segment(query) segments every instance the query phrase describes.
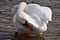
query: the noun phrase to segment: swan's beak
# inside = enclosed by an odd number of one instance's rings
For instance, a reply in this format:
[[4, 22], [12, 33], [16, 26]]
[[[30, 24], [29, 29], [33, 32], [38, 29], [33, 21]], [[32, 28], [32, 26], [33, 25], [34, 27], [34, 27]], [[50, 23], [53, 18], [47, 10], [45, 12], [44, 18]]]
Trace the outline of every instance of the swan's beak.
[[33, 26], [26, 21], [25, 24], [23, 24], [28, 30], [32, 31], [34, 29], [32, 28]]

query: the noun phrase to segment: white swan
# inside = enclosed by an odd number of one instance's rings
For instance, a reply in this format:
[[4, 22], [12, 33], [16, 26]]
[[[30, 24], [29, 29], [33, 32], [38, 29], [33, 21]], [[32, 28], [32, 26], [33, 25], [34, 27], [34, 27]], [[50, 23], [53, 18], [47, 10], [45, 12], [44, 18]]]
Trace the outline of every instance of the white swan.
[[[47, 29], [47, 25], [48, 21], [51, 21], [52, 19], [52, 12], [50, 8], [41, 6], [37, 4], [28, 4], [28, 6], [25, 2], [21, 2], [20, 4], [13, 7], [12, 11], [13, 17], [14, 15], [13, 19], [14, 25], [16, 26], [17, 32], [19, 28], [20, 29], [24, 31], [24, 32], [31, 33], [38, 33], [45, 32]], [[30, 31], [25, 28], [22, 24], [25, 24], [26, 20], [28, 24], [32, 25], [32, 27], [34, 30], [35, 31]], [[14, 14], [14, 13], [15, 13], [16, 14]], [[20, 22], [20, 23], [19, 24], [19, 22]]]

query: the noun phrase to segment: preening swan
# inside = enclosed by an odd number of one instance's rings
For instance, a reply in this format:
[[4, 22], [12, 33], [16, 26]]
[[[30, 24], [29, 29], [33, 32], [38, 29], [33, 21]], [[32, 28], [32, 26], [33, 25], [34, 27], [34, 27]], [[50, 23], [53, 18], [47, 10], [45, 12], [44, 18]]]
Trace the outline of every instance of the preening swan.
[[[52, 19], [52, 12], [50, 8], [48, 7], [44, 7], [37, 4], [26, 4], [25, 2], [21, 2], [20, 4], [13, 7], [12, 12], [13, 18], [13, 22], [15, 26], [17, 31], [19, 31], [20, 28], [20, 31], [23, 31], [29, 34], [34, 34], [32, 35], [37, 34], [38, 34], [46, 31], [47, 29], [48, 20], [49, 21], [53, 20]], [[26, 28], [26, 26], [25, 28], [23, 24], [26, 24], [27, 21], [27, 25], [33, 26], [32, 27], [33, 30], [31, 31]]]

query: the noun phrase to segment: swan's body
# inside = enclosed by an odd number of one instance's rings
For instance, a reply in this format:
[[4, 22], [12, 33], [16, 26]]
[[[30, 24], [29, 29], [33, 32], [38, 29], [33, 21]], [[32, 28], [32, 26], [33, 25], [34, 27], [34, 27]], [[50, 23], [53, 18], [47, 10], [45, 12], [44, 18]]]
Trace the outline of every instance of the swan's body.
[[[19, 29], [27, 33], [31, 34], [35, 33], [36, 34], [37, 33], [38, 34], [42, 32], [45, 32], [47, 29], [47, 25], [48, 21], [52, 21], [51, 20], [52, 13], [50, 8], [41, 6], [37, 4], [28, 4], [27, 6], [27, 4], [23, 2], [20, 4], [15, 6], [12, 11], [13, 15], [13, 22], [16, 27], [16, 28], [18, 32], [18, 28]], [[22, 24], [25, 24], [25, 21], [27, 21], [29, 25], [30, 24], [34, 27], [31, 27], [35, 30], [33, 31], [31, 31], [25, 28]], [[15, 13], [15, 14], [14, 15], [14, 13]], [[19, 24], [19, 22], [20, 22], [20, 23]]]

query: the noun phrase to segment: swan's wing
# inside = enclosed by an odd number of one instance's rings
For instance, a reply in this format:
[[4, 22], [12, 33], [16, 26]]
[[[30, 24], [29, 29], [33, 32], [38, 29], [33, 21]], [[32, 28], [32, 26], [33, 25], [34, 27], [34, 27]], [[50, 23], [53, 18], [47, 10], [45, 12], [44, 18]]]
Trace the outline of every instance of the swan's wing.
[[12, 8], [11, 13], [11, 14], [13, 17], [16, 13], [18, 8], [18, 5], [16, 5]]
[[46, 18], [50, 21], [52, 21], [52, 10], [48, 7], [44, 7], [42, 6], [41, 8], [43, 13], [45, 14]]
[[17, 18], [20, 22], [24, 24], [25, 22], [26, 21], [36, 27], [39, 27], [38, 23], [36, 23], [35, 19], [26, 13], [22, 11], [18, 14], [17, 13]]
[[38, 32], [45, 32], [47, 29], [47, 20], [46, 22], [40, 21], [42, 22], [35, 22], [39, 20], [34, 21], [36, 20], [34, 19], [27, 14], [23, 14], [25, 15], [24, 18], [26, 21], [35, 26], [32, 27], [36, 30], [36, 29], [40, 31]]
[[39, 27], [36, 29], [35, 29], [37, 33], [45, 32], [47, 30], [47, 26], [44, 22], [41, 27]]
[[34, 4], [35, 5], [31, 4], [28, 4], [26, 8], [25, 7], [25, 12], [29, 14], [29, 15], [36, 14], [37, 15], [44, 20], [48, 20], [51, 21], [52, 12], [50, 8], [46, 7], [39, 6]]
[[40, 26], [38, 24], [33, 17], [32, 17], [26, 13], [23, 12], [23, 16], [24, 20], [25, 20], [29, 23], [33, 25], [34, 27], [38, 28]]
[[38, 28], [38, 30], [39, 28], [41, 32], [45, 32], [47, 29], [47, 24], [44, 22], [43, 21], [42, 27]]

